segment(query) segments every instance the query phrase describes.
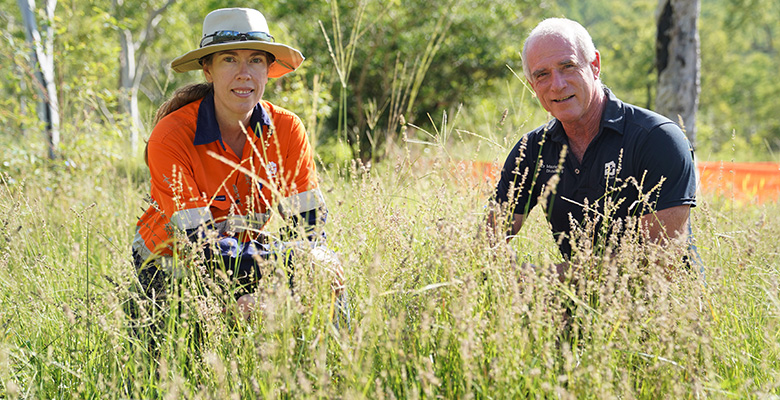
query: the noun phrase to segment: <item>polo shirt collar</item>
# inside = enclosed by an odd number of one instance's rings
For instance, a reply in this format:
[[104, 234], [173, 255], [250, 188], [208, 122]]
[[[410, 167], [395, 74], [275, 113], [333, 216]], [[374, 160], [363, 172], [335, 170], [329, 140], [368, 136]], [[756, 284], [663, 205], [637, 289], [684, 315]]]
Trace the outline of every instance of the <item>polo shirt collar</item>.
[[611, 90], [605, 87], [604, 90], [607, 96], [607, 102], [602, 116], [600, 132], [608, 129], [623, 136], [624, 131], [623, 126], [624, 126], [625, 110], [624, 104], [611, 92]]
[[[623, 133], [623, 125], [625, 113], [624, 105], [608, 88], [604, 87], [604, 91], [607, 97], [606, 103], [600, 124], [599, 133], [603, 132], [605, 128], [622, 135]], [[558, 119], [552, 119], [545, 128], [549, 133], [551, 140], [561, 143], [568, 143], [562, 124]]]
[[548, 131], [551, 140], [555, 142], [562, 143], [568, 143], [568, 139], [565, 134], [562, 124], [559, 120], [553, 118], [547, 125], [544, 129]]
[[[213, 92], [204, 97], [198, 108], [198, 112], [195, 135], [193, 141], [194, 145], [202, 145], [211, 143], [219, 140], [222, 144], [222, 139], [217, 120]], [[262, 105], [259, 102], [254, 108], [250, 120], [250, 126], [253, 130], [256, 136], [259, 137], [262, 131], [262, 126], [271, 126], [270, 118]]]

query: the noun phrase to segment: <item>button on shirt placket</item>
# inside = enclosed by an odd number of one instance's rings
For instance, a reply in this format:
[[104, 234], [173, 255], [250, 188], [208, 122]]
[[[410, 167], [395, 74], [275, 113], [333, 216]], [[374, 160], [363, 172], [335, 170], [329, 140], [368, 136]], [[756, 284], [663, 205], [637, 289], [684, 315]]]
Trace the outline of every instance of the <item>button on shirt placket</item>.
[[570, 150], [567, 156], [567, 160], [570, 166], [570, 171], [573, 172], [575, 181], [578, 182], [578, 187], [581, 179], [581, 172], [585, 172], [584, 163], [585, 159], [583, 157], [583, 162], [579, 162]]
[[[589, 191], [588, 170], [586, 164], [586, 157], [588, 156], [583, 157], [583, 161], [579, 162], [571, 151], [566, 158], [569, 164], [568, 174], [569, 172], [573, 185], [568, 187], [574, 190], [570, 194], [581, 193], [584, 189], [587, 193]], [[573, 197], [578, 201], [582, 199], [577, 199], [578, 195]]]

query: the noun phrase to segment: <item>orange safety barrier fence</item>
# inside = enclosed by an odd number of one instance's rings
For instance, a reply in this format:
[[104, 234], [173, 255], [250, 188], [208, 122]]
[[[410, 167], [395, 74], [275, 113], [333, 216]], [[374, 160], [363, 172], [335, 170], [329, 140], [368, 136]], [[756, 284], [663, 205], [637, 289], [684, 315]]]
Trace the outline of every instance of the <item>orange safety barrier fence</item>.
[[[718, 195], [744, 202], [750, 202], [759, 204], [769, 201], [780, 202], [780, 163], [767, 162], [741, 163], [715, 161], [713, 162], [698, 162], [697, 167], [699, 175], [699, 189], [702, 193], [710, 195]], [[461, 160], [456, 162], [456, 169], [461, 172], [460, 177], [468, 179], [474, 182], [484, 182], [491, 185], [497, 182], [499, 173], [503, 163], [495, 163]]]
[[780, 163], [767, 162], [739, 163], [715, 161], [716, 162], [698, 162], [698, 167], [700, 182], [700, 190], [704, 193], [721, 195], [727, 198], [733, 198], [738, 201], [761, 203], [780, 200]]

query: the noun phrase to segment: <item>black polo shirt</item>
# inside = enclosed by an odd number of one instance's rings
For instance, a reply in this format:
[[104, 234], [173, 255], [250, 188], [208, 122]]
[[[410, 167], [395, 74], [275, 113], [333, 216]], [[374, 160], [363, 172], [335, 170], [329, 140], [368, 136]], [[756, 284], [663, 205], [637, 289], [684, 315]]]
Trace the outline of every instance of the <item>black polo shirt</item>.
[[495, 200], [500, 203], [509, 203], [515, 214], [527, 215], [543, 195], [547, 196], [543, 208], [562, 253], [567, 258], [571, 257], [570, 233], [588, 222], [595, 222], [595, 232], [601, 232], [600, 239], [607, 237], [605, 233], [621, 226], [619, 221], [629, 216], [637, 217], [659, 210], [681, 205], [695, 206], [696, 181], [692, 147], [681, 129], [670, 120], [654, 112], [621, 102], [606, 88], [607, 99], [598, 134], [589, 145], [580, 164], [570, 151], [562, 154], [565, 145], [568, 149], [568, 140], [561, 123], [556, 119], [528, 133], [514, 146], [505, 163], [496, 189]]

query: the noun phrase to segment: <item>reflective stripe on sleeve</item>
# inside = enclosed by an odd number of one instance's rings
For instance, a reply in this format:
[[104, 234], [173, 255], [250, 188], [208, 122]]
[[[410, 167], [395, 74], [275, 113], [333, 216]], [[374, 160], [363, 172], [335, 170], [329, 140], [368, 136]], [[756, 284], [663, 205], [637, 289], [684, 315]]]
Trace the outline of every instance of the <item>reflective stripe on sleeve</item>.
[[174, 226], [182, 230], [193, 229], [211, 220], [212, 216], [208, 207], [200, 207], [202, 208], [187, 209], [178, 211], [173, 214], [170, 219]]
[[279, 211], [283, 216], [287, 217], [314, 210], [325, 207], [325, 201], [319, 189], [314, 189], [285, 198], [279, 203]]
[[262, 228], [268, 221], [271, 217], [271, 215], [270, 210], [269, 212], [263, 213], [254, 213], [255, 223], [259, 224], [258, 229]]
[[240, 215], [230, 215], [227, 219], [216, 224], [218, 232], [222, 234], [228, 232], [235, 233], [239, 233], [247, 230], [252, 231], [252, 230], [256, 231], [262, 229], [271, 216], [270, 212], [264, 213], [254, 213], [252, 217]]
[[143, 260], [147, 260], [152, 254], [152, 250], [147, 247], [145, 242], [140, 232], [140, 228], [137, 227], [132, 244], [132, 249], [136, 251]]

